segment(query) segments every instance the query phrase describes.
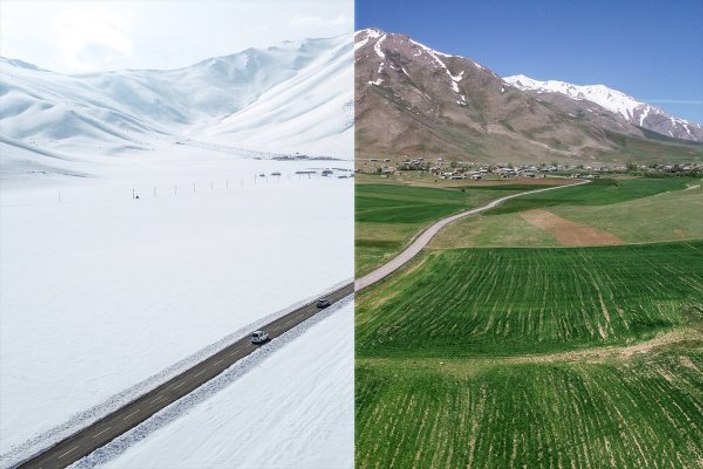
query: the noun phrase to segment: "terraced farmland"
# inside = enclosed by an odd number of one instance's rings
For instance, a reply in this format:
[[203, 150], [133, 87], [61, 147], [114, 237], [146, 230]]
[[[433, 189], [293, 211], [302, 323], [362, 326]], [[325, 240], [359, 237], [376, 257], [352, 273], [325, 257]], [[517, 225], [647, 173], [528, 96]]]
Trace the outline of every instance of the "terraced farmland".
[[703, 350], [700, 341], [694, 346], [688, 345], [688, 351], [667, 350], [612, 363], [564, 363], [497, 366], [474, 373], [445, 373], [437, 360], [434, 371], [375, 364], [375, 360], [362, 360], [357, 367], [357, 466], [363, 468], [435, 468], [456, 467], [487, 468], [531, 467], [634, 468], [699, 468], [703, 459]]
[[355, 193], [356, 211], [356, 266], [357, 274], [362, 274], [381, 264], [398, 252], [421, 230], [435, 220], [470, 208], [479, 206], [506, 195], [540, 188], [540, 185], [498, 184], [492, 186], [482, 185], [467, 185], [462, 187], [440, 188], [421, 187], [393, 184], [357, 184]]
[[369, 292], [362, 292], [357, 301], [357, 357], [462, 357], [550, 352], [572, 348], [626, 343], [650, 338], [659, 331], [686, 325], [685, 312], [693, 306], [703, 304], [703, 242], [698, 242], [591, 248], [520, 249], [465, 249], [430, 252], [421, 267], [393, 278]]

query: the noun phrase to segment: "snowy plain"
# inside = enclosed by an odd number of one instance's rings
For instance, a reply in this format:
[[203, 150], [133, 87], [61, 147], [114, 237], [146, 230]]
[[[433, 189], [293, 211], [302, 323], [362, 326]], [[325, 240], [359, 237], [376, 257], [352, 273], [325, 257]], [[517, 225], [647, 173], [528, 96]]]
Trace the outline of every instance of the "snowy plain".
[[[354, 445], [353, 368], [350, 364], [353, 356], [353, 300], [349, 299], [343, 304], [332, 308], [300, 326], [301, 331], [294, 330], [260, 350], [262, 357], [251, 357], [259, 362], [244, 375], [235, 377], [218, 392], [205, 401], [177, 413], [178, 417], [143, 438], [144, 429], [138, 428], [73, 466], [77, 468], [94, 467], [113, 469], [132, 467], [146, 469], [180, 469], [200, 467], [215, 468], [248, 467], [328, 469], [353, 467]], [[174, 412], [174, 404], [160, 413]]]
[[[34, 180], [3, 181], [0, 191], [0, 311], [0, 375], [0, 453], [6, 453], [3, 464], [13, 460], [9, 452], [34, 437], [34, 447], [51, 437], [54, 427], [144, 381], [159, 375], [170, 366], [278, 311], [353, 277], [353, 179], [336, 177], [350, 174], [351, 161], [295, 161], [251, 160], [201, 148], [173, 145], [155, 152], [118, 158], [109, 164], [92, 167], [92, 177], [74, 178], [53, 174], [33, 175]], [[338, 167], [334, 177], [320, 177], [321, 168]], [[312, 169], [318, 172], [313, 176], [294, 174]], [[352, 354], [346, 364], [352, 369]], [[132, 199], [133, 188], [140, 199]]]
[[[334, 38], [294, 41], [212, 58], [179, 70], [131, 70], [64, 76], [18, 60], [0, 58], [0, 377], [0, 467], [9, 467], [79, 429], [272, 319], [353, 277], [353, 142], [353, 47], [351, 35]], [[292, 464], [297, 453], [303, 462], [350, 462], [353, 437], [344, 432], [340, 410], [352, 406], [353, 353], [350, 344], [351, 322], [328, 318], [340, 342], [324, 342], [331, 352], [316, 362], [307, 359], [321, 352], [317, 344], [306, 340], [289, 346], [271, 345], [273, 367], [297, 370], [301, 379], [276, 382], [278, 392], [302, 396], [314, 388], [328, 369], [329, 400], [307, 424], [331, 450], [326, 457], [312, 447], [305, 432], [285, 415], [293, 401], [262, 393], [261, 400], [289, 423], [277, 427], [281, 464]], [[237, 397], [214, 397], [194, 412], [214, 411], [232, 425], [247, 426], [249, 416], [226, 401], [241, 397], [257, 407], [251, 387], [265, 388], [271, 376], [255, 370], [224, 391]], [[212, 432], [203, 448], [225, 455], [231, 445], [228, 432]], [[175, 447], [163, 451], [146, 441], [141, 456], [154, 461], [180, 453]], [[293, 155], [334, 156], [342, 160], [275, 160], [273, 152]], [[321, 177], [322, 169], [333, 169], [332, 177]]]

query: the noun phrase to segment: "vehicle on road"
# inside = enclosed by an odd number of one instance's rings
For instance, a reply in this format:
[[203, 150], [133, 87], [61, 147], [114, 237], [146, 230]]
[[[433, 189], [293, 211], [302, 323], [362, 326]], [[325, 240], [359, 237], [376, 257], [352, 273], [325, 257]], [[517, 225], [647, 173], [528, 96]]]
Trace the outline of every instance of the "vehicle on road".
[[324, 298], [319, 298], [316, 304], [316, 306], [319, 308], [325, 308], [330, 306], [332, 304], [331, 303], [328, 299]]
[[270, 340], [269, 336], [267, 332], [263, 330], [258, 330], [254, 332], [253, 332], [251, 336], [251, 342], [254, 344], [262, 344]]

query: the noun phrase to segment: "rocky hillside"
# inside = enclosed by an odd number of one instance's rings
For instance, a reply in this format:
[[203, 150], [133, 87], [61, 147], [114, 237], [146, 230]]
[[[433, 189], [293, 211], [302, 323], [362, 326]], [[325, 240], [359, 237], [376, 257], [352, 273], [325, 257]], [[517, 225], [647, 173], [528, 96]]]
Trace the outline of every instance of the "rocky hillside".
[[519, 162], [524, 161], [584, 160], [595, 161], [627, 161], [635, 159], [652, 159], [663, 151], [683, 160], [703, 155], [702, 147], [659, 135], [632, 124], [605, 108], [561, 96], [561, 101], [543, 99], [508, 83], [488, 68], [468, 58], [449, 55], [433, 50], [405, 35], [388, 33], [375, 29], [357, 31], [355, 36], [356, 138], [357, 158], [378, 156], [399, 157], [403, 155], [433, 155], [466, 160]]

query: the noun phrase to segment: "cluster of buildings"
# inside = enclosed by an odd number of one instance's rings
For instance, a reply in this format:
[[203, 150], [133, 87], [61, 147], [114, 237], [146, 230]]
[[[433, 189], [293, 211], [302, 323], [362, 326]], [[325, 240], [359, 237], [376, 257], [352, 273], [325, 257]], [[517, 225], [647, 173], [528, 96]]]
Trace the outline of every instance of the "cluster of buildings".
[[522, 177], [532, 178], [543, 177], [550, 173], [573, 177], [588, 178], [596, 178], [603, 174], [668, 174], [699, 175], [703, 174], [703, 162], [681, 163], [637, 164], [631, 163], [627, 164], [617, 163], [609, 165], [592, 165], [561, 163], [546, 163], [515, 166], [509, 163], [485, 164], [454, 161], [448, 161], [441, 157], [431, 162], [422, 157], [412, 157], [407, 157], [398, 163], [392, 163], [390, 159], [369, 159], [360, 166], [356, 171], [388, 175], [399, 174], [403, 171], [422, 171], [443, 179], [466, 179], [479, 180], [490, 174], [501, 178]]

